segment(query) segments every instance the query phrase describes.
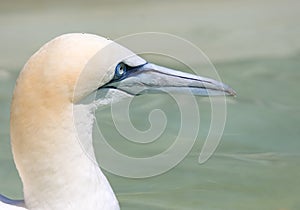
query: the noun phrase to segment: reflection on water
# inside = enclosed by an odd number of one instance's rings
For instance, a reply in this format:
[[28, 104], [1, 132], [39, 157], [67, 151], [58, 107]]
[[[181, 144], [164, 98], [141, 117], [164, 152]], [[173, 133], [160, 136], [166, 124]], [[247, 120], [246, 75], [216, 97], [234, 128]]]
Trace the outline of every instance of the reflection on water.
[[[161, 8], [156, 8], [157, 12], [155, 17], [141, 12], [142, 5], [138, 3], [125, 5], [105, 4], [106, 11], [100, 14], [96, 9], [82, 13], [82, 17], [77, 23], [70, 21], [68, 17], [74, 15], [71, 9], [65, 11], [52, 5], [48, 11], [40, 12], [38, 8], [32, 13], [24, 11], [20, 13], [4, 13], [0, 15], [2, 39], [1, 43], [7, 51], [1, 50], [0, 67], [0, 178], [0, 192], [13, 197], [22, 197], [21, 184], [13, 164], [9, 141], [9, 107], [14, 84], [20, 68], [28, 57], [40, 45], [59, 33], [82, 30], [103, 34], [99, 26], [109, 35], [117, 36], [128, 33], [153, 30], [181, 34], [205, 49], [213, 60], [224, 82], [230, 84], [238, 92], [238, 97], [228, 100], [228, 118], [222, 141], [213, 157], [203, 165], [196, 164], [209, 125], [210, 115], [210, 106], [207, 100], [198, 99], [201, 116], [201, 124], [199, 137], [191, 152], [176, 168], [162, 175], [146, 179], [129, 179], [106, 173], [117, 195], [123, 209], [207, 209], [287, 209], [300, 209], [299, 195], [300, 191], [300, 154], [299, 127], [300, 111], [299, 88], [300, 70], [299, 36], [293, 34], [299, 29], [294, 20], [298, 15], [291, 6], [292, 1], [282, 4], [278, 2], [272, 3], [266, 1], [266, 6], [255, 3], [248, 3], [244, 6], [237, 2], [200, 3], [191, 1], [187, 3], [180, 3], [181, 8], [174, 5], [174, 12], [185, 12], [185, 17], [180, 18], [174, 14], [165, 15], [163, 8], [170, 9], [167, 3], [163, 3]], [[159, 108], [165, 111], [168, 121], [166, 132], [159, 141], [152, 144], [147, 148], [124, 141], [115, 130], [110, 117], [110, 109], [105, 109], [97, 112], [98, 120], [105, 121], [103, 127], [111, 139], [111, 145], [127, 154], [135, 156], [145, 156], [159, 153], [169, 146], [176, 135], [180, 122], [176, 105], [168, 96], [156, 96], [140, 97], [135, 100], [131, 107], [135, 114], [131, 116], [134, 125], [141, 130], [149, 128], [148, 115], [153, 108]], [[111, 10], [122, 11], [129, 14], [123, 21], [114, 19]], [[58, 17], [70, 24], [65, 30], [60, 22], [56, 24]], [[45, 23], [34, 22], [36, 17], [40, 17]], [[138, 18], [134, 19], [133, 8], [137, 9]], [[248, 8], [252, 8], [255, 17], [253, 20]], [[18, 33], [25, 28], [29, 26], [22, 36]], [[147, 4], [147, 8], [155, 7], [153, 2]], [[158, 23], [158, 27], [149, 27], [153, 22]], [[38, 40], [30, 39], [28, 35], [35, 36]], [[274, 14], [283, 16], [279, 21]], [[172, 24], [172, 19], [177, 20], [178, 24]], [[124, 27], [131, 21], [129, 28]], [[157, 18], [163, 21], [154, 21]], [[199, 13], [197, 9], [205, 12]], [[106, 22], [102, 19], [107, 17]]]

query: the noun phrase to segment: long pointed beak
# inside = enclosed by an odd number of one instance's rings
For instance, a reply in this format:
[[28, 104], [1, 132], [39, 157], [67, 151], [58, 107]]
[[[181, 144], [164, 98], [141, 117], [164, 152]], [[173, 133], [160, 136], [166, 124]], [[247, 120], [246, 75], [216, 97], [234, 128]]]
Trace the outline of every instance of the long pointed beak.
[[120, 90], [132, 95], [139, 95], [147, 93], [161, 93], [165, 92], [174, 93], [183, 93], [181, 94], [191, 93], [194, 95], [202, 96], [217, 95], [226, 95], [233, 96], [237, 94], [233, 89], [226, 85], [222, 83], [212, 79], [199, 76], [170, 69], [153, 64], [149, 63], [144, 64], [144, 65], [136, 67], [130, 67], [122, 77], [117, 79], [112, 80], [110, 83], [106, 84], [103, 88], [112, 88]]

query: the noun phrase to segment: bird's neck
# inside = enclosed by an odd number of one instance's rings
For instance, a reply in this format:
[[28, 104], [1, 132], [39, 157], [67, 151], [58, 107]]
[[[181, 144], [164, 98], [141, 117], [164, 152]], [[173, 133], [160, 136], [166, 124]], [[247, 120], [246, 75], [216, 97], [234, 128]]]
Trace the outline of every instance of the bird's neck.
[[109, 183], [96, 162], [92, 142], [92, 131], [94, 116], [88, 106], [85, 105], [63, 106], [60, 114], [48, 113], [44, 110], [43, 115], [39, 115], [41, 111], [39, 108], [35, 109], [35, 113], [31, 113], [31, 116], [23, 112], [22, 107], [15, 111], [12, 107], [12, 115], [13, 119], [11, 123], [12, 143], [14, 156], [17, 167], [23, 183], [25, 202], [28, 209], [32, 210], [65, 209], [63, 210], [86, 209], [119, 209], [117, 201]]

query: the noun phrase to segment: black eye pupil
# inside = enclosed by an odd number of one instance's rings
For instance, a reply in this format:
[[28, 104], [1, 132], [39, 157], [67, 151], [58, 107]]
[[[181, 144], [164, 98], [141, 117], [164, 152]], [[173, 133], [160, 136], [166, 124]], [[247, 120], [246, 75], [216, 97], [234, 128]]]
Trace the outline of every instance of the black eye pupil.
[[119, 77], [123, 76], [126, 70], [126, 67], [124, 63], [121, 63], [117, 65], [116, 70], [116, 76]]
[[118, 73], [121, 75], [122, 75], [124, 71], [123, 72], [123, 67], [121, 66], [120, 65]]

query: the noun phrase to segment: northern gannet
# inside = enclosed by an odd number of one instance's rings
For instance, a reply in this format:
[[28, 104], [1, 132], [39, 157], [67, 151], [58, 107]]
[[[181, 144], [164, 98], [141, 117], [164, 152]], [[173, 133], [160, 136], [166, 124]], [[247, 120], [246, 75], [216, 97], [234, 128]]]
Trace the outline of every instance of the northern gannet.
[[[11, 106], [11, 129], [10, 129], [12, 149], [15, 163], [23, 184], [24, 201], [14, 201], [0, 195], [0, 210], [24, 209], [35, 210], [93, 210], [97, 209], [106, 210], [116, 210], [120, 208], [115, 195], [109, 183], [96, 162], [92, 142], [92, 128], [94, 119], [93, 112], [96, 106], [100, 106], [116, 102], [123, 98], [142, 94], [168, 91], [184, 93], [188, 91], [195, 95], [220, 94], [235, 95], [234, 91], [226, 85], [215, 80], [173, 70], [149, 63], [126, 48], [108, 39], [96, 35], [88, 34], [74, 33], [60, 36], [52, 40], [39, 49], [26, 63], [17, 80]], [[85, 139], [78, 140], [77, 129], [74, 123], [74, 114], [77, 111], [85, 117], [80, 118], [81, 132], [85, 133]], [[100, 97], [90, 104], [81, 104], [81, 101], [89, 95], [96, 92], [101, 92]]]

